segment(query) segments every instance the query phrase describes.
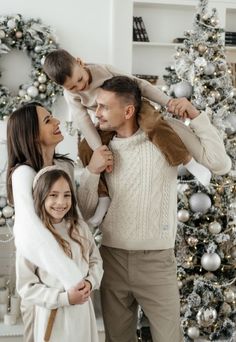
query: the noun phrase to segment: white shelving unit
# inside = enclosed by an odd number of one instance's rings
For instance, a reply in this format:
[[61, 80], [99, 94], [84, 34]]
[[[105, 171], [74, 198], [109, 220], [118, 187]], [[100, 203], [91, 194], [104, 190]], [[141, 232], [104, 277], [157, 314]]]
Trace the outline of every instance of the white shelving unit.
[[[173, 38], [182, 37], [185, 30], [192, 30], [194, 17], [199, 0], [113, 0], [112, 5], [112, 30], [111, 63], [121, 70], [131, 73], [142, 74], [157, 74], [161, 77], [166, 72], [165, 68], [174, 63], [174, 56], [177, 44], [173, 44]], [[209, 10], [216, 7], [219, 19], [220, 26], [226, 30], [231, 31], [236, 31], [236, 0], [209, 0]], [[143, 18], [150, 42], [132, 42], [133, 16], [140, 16]], [[226, 47], [227, 59], [230, 62], [236, 62], [236, 47]]]

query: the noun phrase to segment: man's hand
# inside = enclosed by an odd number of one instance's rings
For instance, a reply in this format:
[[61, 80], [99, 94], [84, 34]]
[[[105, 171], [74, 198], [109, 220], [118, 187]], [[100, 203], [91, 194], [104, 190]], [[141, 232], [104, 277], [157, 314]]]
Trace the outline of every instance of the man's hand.
[[192, 105], [190, 101], [189, 101], [185, 98], [176, 98], [178, 99], [173, 99], [169, 100], [167, 107], [167, 110], [171, 113], [182, 118], [184, 120], [187, 118], [193, 119], [199, 115], [200, 114], [198, 110]]
[[112, 153], [108, 148], [106, 145], [102, 145], [95, 150], [87, 167], [90, 172], [93, 173], [98, 174], [102, 172], [106, 169], [108, 170], [112, 170], [113, 162], [113, 158]]
[[69, 302], [71, 305], [76, 304], [83, 304], [88, 301], [89, 298], [91, 293], [91, 285], [88, 281], [84, 281], [79, 283], [80, 285], [72, 288], [67, 291], [68, 292], [68, 296]]

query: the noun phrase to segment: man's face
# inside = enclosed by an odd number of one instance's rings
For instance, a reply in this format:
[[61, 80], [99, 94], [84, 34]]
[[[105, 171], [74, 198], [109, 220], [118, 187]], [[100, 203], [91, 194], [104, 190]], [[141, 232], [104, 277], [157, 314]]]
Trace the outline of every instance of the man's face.
[[101, 89], [99, 89], [97, 97], [97, 105], [96, 116], [99, 122], [99, 126], [101, 130], [115, 131], [118, 133], [126, 126], [127, 122], [126, 116], [127, 106], [115, 93]]

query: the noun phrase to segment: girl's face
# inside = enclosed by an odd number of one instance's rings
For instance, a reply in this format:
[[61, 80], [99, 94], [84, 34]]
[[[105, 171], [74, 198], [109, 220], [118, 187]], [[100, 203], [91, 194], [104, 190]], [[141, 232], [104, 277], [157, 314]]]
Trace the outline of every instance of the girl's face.
[[55, 224], [61, 222], [64, 217], [71, 207], [71, 191], [68, 183], [65, 179], [61, 177], [53, 184], [45, 200], [45, 209], [51, 219], [51, 222]]
[[39, 140], [42, 147], [48, 147], [55, 146], [64, 139], [59, 127], [60, 121], [54, 117], [45, 108], [37, 106], [37, 111], [39, 127]]

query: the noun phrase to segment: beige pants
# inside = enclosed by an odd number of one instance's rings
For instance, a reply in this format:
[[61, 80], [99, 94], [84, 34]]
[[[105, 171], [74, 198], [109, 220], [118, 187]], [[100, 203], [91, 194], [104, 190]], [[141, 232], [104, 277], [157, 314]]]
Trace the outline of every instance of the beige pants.
[[183, 338], [180, 326], [180, 313], [179, 294], [176, 275], [176, 263], [173, 249], [154, 251], [128, 251], [102, 246], [100, 250], [103, 259], [104, 273], [101, 289], [101, 294], [102, 308], [105, 328], [106, 342], [136, 342], [137, 312], [138, 303], [140, 304], [149, 320], [153, 342], [182, 342]]
[[21, 303], [21, 312], [24, 328], [24, 342], [34, 342], [34, 306], [22, 300]]

